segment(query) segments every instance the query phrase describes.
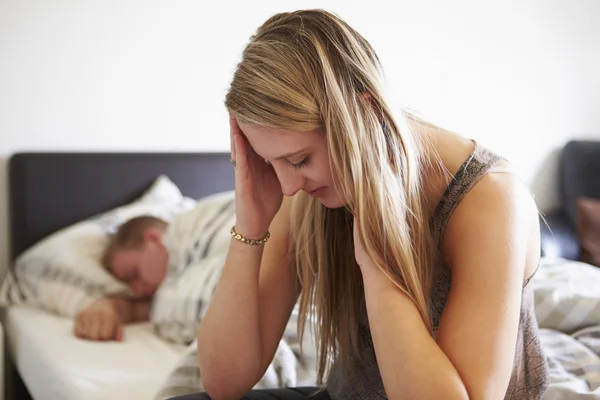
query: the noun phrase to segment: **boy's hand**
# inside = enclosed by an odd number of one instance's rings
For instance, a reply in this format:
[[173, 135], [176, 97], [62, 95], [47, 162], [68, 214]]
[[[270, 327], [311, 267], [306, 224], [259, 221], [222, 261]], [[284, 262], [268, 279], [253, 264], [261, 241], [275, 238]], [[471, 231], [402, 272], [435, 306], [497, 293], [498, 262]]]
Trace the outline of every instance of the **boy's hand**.
[[74, 335], [79, 338], [100, 341], [111, 340], [122, 340], [123, 332], [123, 324], [120, 319], [117, 311], [109, 299], [100, 299], [86, 309], [82, 311], [75, 317], [74, 326]]

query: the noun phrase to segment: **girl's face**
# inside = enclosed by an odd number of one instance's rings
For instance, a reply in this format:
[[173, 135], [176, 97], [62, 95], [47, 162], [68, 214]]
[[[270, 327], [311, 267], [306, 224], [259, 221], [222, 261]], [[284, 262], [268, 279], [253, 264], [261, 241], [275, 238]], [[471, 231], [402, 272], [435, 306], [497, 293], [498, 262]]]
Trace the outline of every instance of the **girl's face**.
[[319, 129], [301, 132], [276, 129], [261, 126], [239, 123], [240, 128], [254, 152], [273, 166], [285, 196], [292, 196], [301, 190], [320, 200], [323, 205], [329, 208], [338, 208], [344, 206], [344, 201], [334, 188], [334, 180], [329, 162], [328, 147], [326, 137]]

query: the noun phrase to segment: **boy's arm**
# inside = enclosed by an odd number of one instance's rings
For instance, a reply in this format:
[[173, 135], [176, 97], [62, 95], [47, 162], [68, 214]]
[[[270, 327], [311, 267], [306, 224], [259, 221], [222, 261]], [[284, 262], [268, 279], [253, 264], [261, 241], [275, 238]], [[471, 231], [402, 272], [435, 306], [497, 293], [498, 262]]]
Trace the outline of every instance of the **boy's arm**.
[[75, 317], [74, 326], [74, 335], [80, 338], [94, 340], [122, 340], [123, 330], [123, 325], [127, 323], [145, 321], [149, 320], [150, 307], [151, 303], [151, 299], [140, 300], [136, 300], [121, 298], [101, 298], [87, 308], [83, 310]]
[[101, 301], [106, 301], [108, 305], [114, 309], [122, 323], [126, 323], [148, 321], [150, 312], [151, 303], [151, 299], [129, 299], [116, 297], [112, 298], [108, 297], [100, 300]]

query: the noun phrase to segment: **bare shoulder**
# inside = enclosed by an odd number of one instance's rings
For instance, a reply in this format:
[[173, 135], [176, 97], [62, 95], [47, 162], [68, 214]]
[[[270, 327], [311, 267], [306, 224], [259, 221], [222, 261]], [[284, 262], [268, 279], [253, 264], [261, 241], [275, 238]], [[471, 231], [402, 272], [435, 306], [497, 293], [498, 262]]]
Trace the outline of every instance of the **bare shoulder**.
[[534, 273], [538, 263], [540, 254], [539, 219], [538, 208], [531, 193], [520, 177], [513, 172], [509, 163], [503, 161], [485, 175], [465, 196], [454, 211], [446, 229], [443, 246], [444, 258], [450, 261], [449, 266], [453, 265], [452, 261], [462, 257], [469, 252], [475, 252], [479, 249], [485, 249], [491, 243], [520, 251], [525, 253], [524, 280]]

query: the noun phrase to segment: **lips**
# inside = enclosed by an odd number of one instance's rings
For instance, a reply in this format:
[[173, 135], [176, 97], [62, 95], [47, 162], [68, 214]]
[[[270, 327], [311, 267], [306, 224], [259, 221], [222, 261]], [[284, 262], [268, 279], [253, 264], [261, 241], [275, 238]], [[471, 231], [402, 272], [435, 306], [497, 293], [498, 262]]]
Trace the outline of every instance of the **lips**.
[[317, 196], [319, 193], [324, 187], [321, 187], [316, 189], [312, 191], [307, 192], [309, 193], [309, 195], [313, 196]]

